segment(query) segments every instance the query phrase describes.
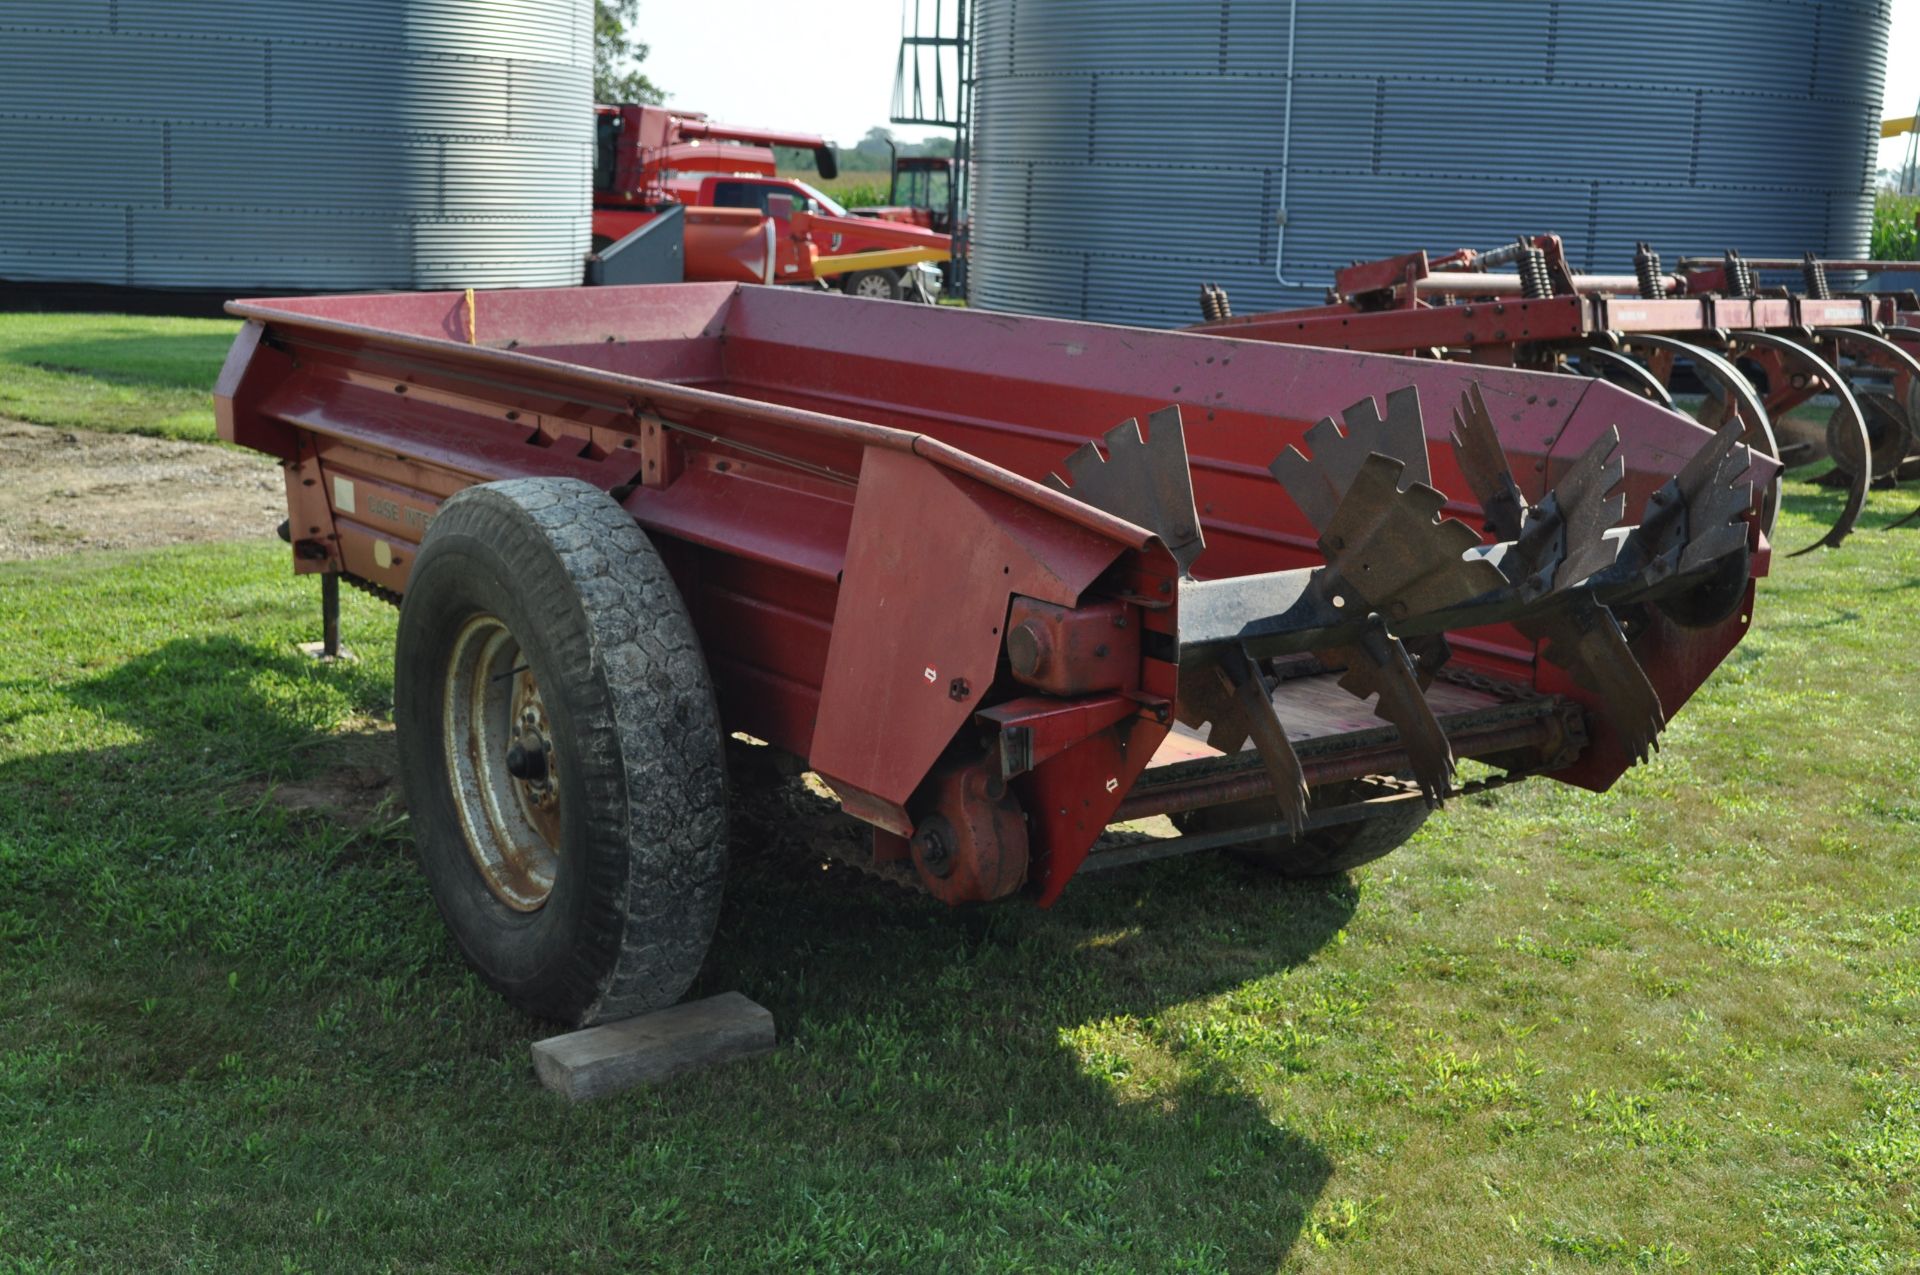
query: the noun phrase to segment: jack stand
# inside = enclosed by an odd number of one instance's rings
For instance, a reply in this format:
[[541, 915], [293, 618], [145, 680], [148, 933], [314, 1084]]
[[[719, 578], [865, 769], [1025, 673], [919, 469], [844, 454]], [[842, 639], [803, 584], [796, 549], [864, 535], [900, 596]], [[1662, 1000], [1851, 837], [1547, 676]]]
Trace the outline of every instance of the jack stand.
[[339, 575], [335, 572], [326, 572], [320, 576], [323, 636], [321, 642], [300, 643], [299, 649], [308, 656], [324, 663], [355, 660], [355, 656], [340, 645], [339, 598]]

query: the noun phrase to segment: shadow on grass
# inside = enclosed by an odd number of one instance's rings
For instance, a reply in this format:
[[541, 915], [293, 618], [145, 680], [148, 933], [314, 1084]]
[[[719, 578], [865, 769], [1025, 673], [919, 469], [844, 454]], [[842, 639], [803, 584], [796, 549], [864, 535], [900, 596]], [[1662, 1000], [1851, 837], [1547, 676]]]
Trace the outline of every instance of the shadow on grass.
[[[1823, 530], [1837, 522], [1845, 506], [1847, 493], [1844, 487], [1833, 487], [1810, 482], [1789, 480], [1782, 497], [1782, 512], [1806, 519]], [[1869, 490], [1855, 534], [1874, 534], [1888, 530], [1891, 524], [1912, 513], [1920, 497], [1920, 491], [1909, 487], [1894, 488], [1876, 484]], [[1802, 547], [1796, 542], [1789, 542], [1788, 549]]]
[[233, 339], [231, 332], [181, 333], [155, 332], [149, 322], [132, 320], [118, 327], [103, 319], [83, 338], [39, 342], [0, 351], [0, 366], [10, 364], [96, 380], [116, 385], [205, 391], [217, 377]]
[[1862, 617], [1859, 611], [1849, 608], [1835, 608], [1828, 616], [1816, 619], [1774, 619], [1769, 621], [1769, 627], [1778, 631], [1799, 630], [1806, 631], [1835, 628], [1850, 629], [1860, 623]]
[[[1334, 1168], [1331, 1156], [1311, 1138], [1270, 1118], [1251, 1082], [1262, 1066], [1225, 1063], [1202, 1041], [1208, 1015], [1192, 1005], [1307, 962], [1348, 924], [1360, 894], [1348, 877], [1289, 883], [1220, 856], [1163, 862], [1082, 878], [1047, 912], [1022, 899], [957, 910], [832, 861], [858, 861], [867, 832], [795, 780], [735, 798], [732, 871], [718, 938], [694, 995], [745, 989], [817, 1052], [819, 1032], [875, 1048], [865, 1021], [885, 1023], [883, 1055], [922, 1074], [924, 1084], [901, 1123], [967, 1129], [1008, 1122], [1063, 1131], [1049, 1146], [1074, 1148], [1058, 1171], [1068, 1178], [1117, 1170], [1137, 1183], [1140, 1196], [1168, 1204], [1151, 1222], [1169, 1252], [1200, 1250], [1216, 1238], [1270, 1270], [1290, 1251]], [[1081, 1031], [1152, 1038], [1144, 1053], [1172, 1059], [1172, 1073], [1143, 1097], [1136, 1070], [1156, 1062], [1108, 1056], [1098, 1042], [1083, 1050]]]
[[[0, 717], [0, 724], [41, 714], [30, 695], [57, 696], [84, 713], [95, 713], [132, 729], [137, 739], [89, 751], [32, 753], [0, 765], [0, 835], [80, 840], [109, 829], [129, 829], [138, 843], [196, 837], [206, 830], [207, 808], [257, 802], [265, 786], [314, 772], [336, 761], [345, 737], [329, 728], [338, 717], [382, 714], [390, 698], [390, 683], [357, 665], [323, 669], [293, 650], [276, 651], [230, 637], [175, 639], [101, 673], [52, 687], [22, 688], [19, 711]], [[311, 684], [321, 680], [336, 709], [321, 719], [312, 707]]]
[[[856, 848], [863, 830], [797, 782], [774, 785], [741, 777], [733, 819], [734, 864], [719, 934], [693, 996], [738, 989], [769, 1006], [782, 1030], [779, 1066], [738, 1068], [682, 1082], [668, 1124], [752, 1165], [762, 1146], [872, 1146], [844, 1193], [849, 1213], [900, 1208], [890, 1190], [922, 1194], [903, 1215], [947, 1214], [957, 1226], [1009, 1227], [1001, 1249], [1072, 1267], [1088, 1253], [1155, 1251], [1153, 1263], [1274, 1267], [1294, 1245], [1333, 1169], [1333, 1158], [1309, 1136], [1272, 1119], [1245, 1069], [1183, 1042], [1181, 1019], [1199, 1001], [1310, 960], [1350, 919], [1359, 893], [1347, 879], [1292, 885], [1217, 859], [1151, 864], [1081, 881], [1048, 913], [1021, 901], [957, 910], [825, 861], [834, 848]], [[329, 1055], [313, 1021], [338, 997], [404, 970], [426, 999], [450, 1005], [449, 987], [471, 982], [435, 925], [428, 893], [391, 854], [378, 874], [337, 844], [352, 833], [326, 828], [324, 856], [265, 840], [247, 795], [265, 782], [303, 779], [328, 763], [332, 720], [311, 710], [313, 680], [356, 714], [385, 711], [391, 684], [359, 666], [318, 667], [297, 654], [218, 637], [177, 640], [61, 690], [75, 706], [131, 725], [140, 740], [92, 755], [43, 755], [0, 765], [0, 790], [36, 789], [15, 830], [45, 844], [59, 834], [88, 849], [45, 888], [73, 893], [89, 872], [114, 878], [118, 912], [161, 918], [147, 927], [65, 931], [74, 967], [126, 982], [134, 971], [216, 959], [243, 972], [281, 967], [290, 943], [311, 951], [351, 918], [352, 931], [302, 985], [278, 1047], [311, 1060]], [[383, 1045], [376, 1029], [364, 1049], [457, 1057], [478, 1039], [546, 1034], [530, 1020], [515, 1024], [484, 997], [454, 1015], [474, 1020]], [[1081, 1032], [1121, 1021], [1154, 1038], [1138, 1061], [1083, 1048]], [[452, 1102], [427, 1114], [448, 1137], [486, 1141], [495, 1116]], [[539, 1155], [565, 1160], [566, 1122], [522, 1125]], [[237, 926], [229, 917], [248, 891], [264, 893], [257, 921]], [[501, 1101], [540, 1104], [529, 1082], [507, 1079]], [[203, 883], [188, 892], [174, 872], [185, 862]], [[795, 1190], [771, 1169], [757, 1191]], [[281, 879], [274, 867], [306, 854], [302, 870]], [[1144, 1091], [1135, 1067], [1163, 1069]]]
[[70, 683], [61, 689], [75, 705], [123, 721], [140, 732], [154, 748], [191, 765], [200, 756], [213, 768], [253, 778], [279, 779], [300, 765], [298, 754], [321, 743], [332, 733], [313, 715], [305, 689], [322, 682], [342, 709], [354, 714], [382, 714], [391, 706], [391, 683], [386, 677], [357, 662], [323, 666], [293, 649], [276, 650], [228, 636], [174, 639], [100, 674]]

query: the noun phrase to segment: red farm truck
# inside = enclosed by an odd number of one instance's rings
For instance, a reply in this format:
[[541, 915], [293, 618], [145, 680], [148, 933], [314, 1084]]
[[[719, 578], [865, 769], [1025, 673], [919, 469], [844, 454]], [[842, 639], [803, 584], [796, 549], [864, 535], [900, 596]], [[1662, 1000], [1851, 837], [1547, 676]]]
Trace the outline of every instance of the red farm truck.
[[[855, 296], [906, 300], [922, 294], [911, 271], [928, 271], [951, 255], [951, 238], [911, 219], [857, 217], [806, 181], [777, 176], [773, 146], [811, 150], [822, 176], [833, 177], [838, 167], [832, 147], [816, 134], [723, 124], [698, 113], [644, 105], [597, 106], [593, 244], [596, 253], [638, 230], [674, 204], [685, 206], [687, 280], [831, 286]], [[775, 225], [787, 207], [810, 217], [808, 234], [798, 239]]]
[[[410, 824], [435, 901], [462, 951], [491, 986], [529, 1013], [573, 1023], [619, 1018], [672, 1002], [690, 985], [713, 934], [727, 864], [728, 734], [744, 732], [816, 773], [869, 832], [860, 865], [957, 906], [1021, 895], [1050, 906], [1081, 872], [1228, 846], [1280, 874], [1333, 874], [1391, 851], [1445, 798], [1531, 777], [1602, 790], [1650, 751], [1658, 731], [1745, 634], [1770, 554], [1758, 500], [1778, 462], [1618, 386], [1539, 372], [854, 299], [775, 287], [683, 285], [253, 300], [215, 390], [219, 434], [283, 464], [293, 570], [321, 576], [323, 604], [342, 580], [399, 606], [394, 714]], [[1116, 846], [1108, 824], [1170, 814], [1182, 835]], [[1455, 775], [1463, 757], [1488, 764], [1482, 779]]]

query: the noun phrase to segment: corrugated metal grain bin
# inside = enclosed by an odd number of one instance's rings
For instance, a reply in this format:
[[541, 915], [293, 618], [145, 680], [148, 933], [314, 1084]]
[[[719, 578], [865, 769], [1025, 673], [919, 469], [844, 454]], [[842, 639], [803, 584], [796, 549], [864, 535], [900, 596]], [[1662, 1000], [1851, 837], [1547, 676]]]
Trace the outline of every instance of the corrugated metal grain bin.
[[1560, 232], [1580, 268], [1629, 273], [1634, 241], [1647, 238], [1669, 258], [1736, 247], [1748, 255], [1863, 255], [1870, 221], [1880, 87], [1888, 54], [1888, 0], [979, 0], [975, 36], [972, 302], [986, 308], [1149, 325], [1194, 322], [1199, 281], [1226, 285], [1238, 311], [1318, 302], [1338, 266], [1417, 248], [1494, 247], [1518, 233]]
[[592, 0], [332, 0], [324, 5], [258, 3], [254, 0], [11, 0], [0, 6], [0, 279], [154, 288], [316, 290], [547, 286], [578, 283], [590, 236]]

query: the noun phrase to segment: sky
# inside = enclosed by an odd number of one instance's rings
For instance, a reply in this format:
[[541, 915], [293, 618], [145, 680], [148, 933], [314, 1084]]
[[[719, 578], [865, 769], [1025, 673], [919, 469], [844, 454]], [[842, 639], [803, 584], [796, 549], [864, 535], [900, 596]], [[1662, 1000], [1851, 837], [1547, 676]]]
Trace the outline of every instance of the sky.
[[[901, 0], [839, 0], [833, 5], [810, 8], [776, 0], [641, 0], [637, 33], [652, 45], [645, 69], [675, 105], [703, 111], [731, 123], [775, 125], [816, 130], [840, 145], [853, 145], [873, 126], [887, 126], [902, 18]], [[1913, 114], [1920, 92], [1920, 0], [1894, 0], [1888, 76], [1882, 116]], [[1880, 165], [1893, 166], [1904, 154], [1905, 138], [1882, 142]], [[932, 134], [932, 130], [900, 127], [895, 133], [911, 141]]]
[[702, 111], [723, 122], [812, 129], [838, 145], [853, 146], [874, 126], [889, 127], [905, 141], [950, 132], [888, 125], [902, 17], [901, 0], [838, 0], [830, 5], [811, 6], [768, 0], [641, 0], [635, 33], [652, 47], [643, 69], [669, 96], [669, 104]]
[[[1894, 0], [1890, 37], [1890, 55], [1882, 109], [1883, 118], [1915, 114], [1920, 102], [1920, 0]], [[1881, 140], [1879, 164], [1882, 168], [1894, 168], [1904, 158], [1909, 141], [1908, 136]]]

